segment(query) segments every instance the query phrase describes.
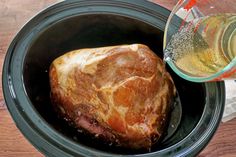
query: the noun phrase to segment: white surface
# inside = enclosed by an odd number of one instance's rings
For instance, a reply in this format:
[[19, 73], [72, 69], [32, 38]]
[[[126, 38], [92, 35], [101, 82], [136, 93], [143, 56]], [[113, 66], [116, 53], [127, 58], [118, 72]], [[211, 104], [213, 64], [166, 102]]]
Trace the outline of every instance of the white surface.
[[230, 120], [236, 117], [236, 81], [231, 80], [227, 81], [229, 80], [225, 81], [226, 93], [226, 97], [225, 108], [223, 116], [222, 122], [225, 122]]

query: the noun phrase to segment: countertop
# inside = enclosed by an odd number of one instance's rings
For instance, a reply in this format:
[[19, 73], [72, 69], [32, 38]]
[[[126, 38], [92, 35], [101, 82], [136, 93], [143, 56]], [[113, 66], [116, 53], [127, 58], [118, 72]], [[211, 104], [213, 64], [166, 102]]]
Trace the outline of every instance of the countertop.
[[[7, 49], [10, 43], [15, 35], [23, 25], [25, 23], [34, 15], [39, 11], [44, 8], [57, 2], [57, 0], [21, 0], [0, 0], [0, 67], [0, 74], [2, 74], [2, 67]], [[10, 115], [6, 107], [3, 96], [2, 89], [2, 84], [0, 84], [0, 157], [39, 157], [43, 156], [40, 152], [29, 143], [17, 128]], [[213, 138], [208, 145], [199, 155], [199, 157], [231, 157], [236, 156], [236, 119], [234, 119], [225, 123], [221, 123], [216, 133]], [[157, 3], [169, 9], [171, 9], [178, 0], [152, 0]]]

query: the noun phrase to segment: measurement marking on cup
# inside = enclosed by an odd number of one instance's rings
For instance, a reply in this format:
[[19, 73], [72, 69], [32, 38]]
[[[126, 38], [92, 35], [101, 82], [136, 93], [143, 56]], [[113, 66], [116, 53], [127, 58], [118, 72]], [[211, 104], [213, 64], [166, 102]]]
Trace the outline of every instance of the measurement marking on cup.
[[218, 28], [216, 25], [215, 27], [211, 32], [211, 33], [213, 36], [216, 32]]
[[180, 32], [184, 26], [185, 24], [187, 19], [191, 12], [188, 12], [184, 19], [183, 18], [182, 22], [178, 31]]
[[179, 0], [178, 3], [179, 6], [183, 1], [184, 0]]
[[209, 22], [205, 27], [203, 32], [206, 33], [209, 26]]
[[193, 22], [194, 21], [191, 21], [188, 26], [187, 31], [188, 31], [192, 28]]
[[194, 28], [194, 32], [195, 34], [201, 24], [202, 20], [201, 18], [196, 25], [195, 30]]
[[233, 68], [230, 70], [222, 74], [218, 77], [210, 81], [210, 82], [213, 81], [219, 81], [225, 78], [227, 78], [231, 76], [236, 73], [236, 67], [234, 68]]
[[194, 5], [196, 5], [197, 0], [196, 2], [196, 0], [191, 0], [185, 5], [184, 10], [185, 8], [188, 12]]

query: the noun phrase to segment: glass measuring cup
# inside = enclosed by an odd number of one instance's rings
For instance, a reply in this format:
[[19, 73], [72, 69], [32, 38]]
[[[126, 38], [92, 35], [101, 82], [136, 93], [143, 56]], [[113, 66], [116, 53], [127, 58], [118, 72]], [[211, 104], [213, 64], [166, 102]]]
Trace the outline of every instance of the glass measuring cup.
[[173, 70], [181, 77], [190, 81], [197, 82], [219, 81], [229, 79], [236, 79], [236, 4], [236, 0], [179, 0], [169, 17], [165, 30], [164, 39], [164, 59]]

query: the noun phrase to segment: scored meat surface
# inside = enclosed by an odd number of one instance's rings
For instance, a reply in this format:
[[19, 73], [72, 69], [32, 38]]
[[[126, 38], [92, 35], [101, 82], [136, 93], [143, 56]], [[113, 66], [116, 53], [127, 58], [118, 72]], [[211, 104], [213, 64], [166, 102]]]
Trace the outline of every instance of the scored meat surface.
[[126, 45], [77, 50], [67, 53], [53, 61], [50, 67], [49, 78], [50, 76], [51, 96], [52, 104], [61, 117], [65, 119], [76, 128], [100, 139], [115, 145], [134, 149], [149, 148], [158, 141], [160, 137], [163, 133], [171, 102], [175, 94], [175, 88], [172, 80], [169, 74], [165, 69], [164, 65], [161, 59], [156, 56], [147, 46], [140, 44], [134, 44], [132, 45]]

